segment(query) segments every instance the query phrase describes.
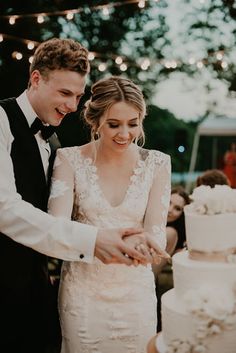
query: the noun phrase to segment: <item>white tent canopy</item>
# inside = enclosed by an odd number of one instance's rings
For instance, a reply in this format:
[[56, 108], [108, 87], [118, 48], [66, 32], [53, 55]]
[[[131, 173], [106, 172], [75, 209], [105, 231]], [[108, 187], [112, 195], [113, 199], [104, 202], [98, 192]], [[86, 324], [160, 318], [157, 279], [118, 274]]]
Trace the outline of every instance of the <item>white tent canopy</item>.
[[208, 118], [204, 120], [200, 125], [199, 123], [198, 129], [197, 131], [198, 135], [221, 136], [229, 136], [236, 135], [236, 119], [234, 118], [218, 117], [208, 117]]
[[[236, 118], [229, 118], [222, 116], [208, 116], [203, 122], [199, 124], [197, 130], [195, 134], [193, 146], [191, 155], [191, 159], [189, 169], [189, 173], [192, 173], [195, 169], [196, 162], [199, 143], [200, 136], [211, 136], [215, 137], [224, 136], [236, 136]], [[216, 154], [216, 141], [213, 147], [213, 158]]]

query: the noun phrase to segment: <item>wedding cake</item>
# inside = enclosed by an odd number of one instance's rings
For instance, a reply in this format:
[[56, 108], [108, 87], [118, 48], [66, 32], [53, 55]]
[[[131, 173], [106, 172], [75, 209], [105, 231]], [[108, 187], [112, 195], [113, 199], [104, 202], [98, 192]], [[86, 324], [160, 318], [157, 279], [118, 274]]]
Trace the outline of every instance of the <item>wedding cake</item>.
[[181, 251], [173, 256], [173, 272], [174, 288], [167, 292], [162, 297], [162, 333], [157, 337], [156, 346], [159, 353], [236, 353], [236, 191], [225, 185], [218, 185], [213, 188], [206, 186], [201, 186], [195, 189], [191, 197], [193, 201], [190, 205], [185, 206], [186, 232], [188, 251]]

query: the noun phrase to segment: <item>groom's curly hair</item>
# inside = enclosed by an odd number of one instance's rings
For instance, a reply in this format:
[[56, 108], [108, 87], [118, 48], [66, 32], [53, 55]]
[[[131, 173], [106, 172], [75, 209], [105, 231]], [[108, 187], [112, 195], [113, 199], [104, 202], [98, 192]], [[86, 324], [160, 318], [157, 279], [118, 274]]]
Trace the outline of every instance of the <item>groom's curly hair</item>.
[[30, 75], [34, 70], [38, 70], [46, 79], [50, 71], [57, 70], [67, 70], [76, 72], [82, 75], [86, 75], [90, 70], [90, 66], [88, 58], [88, 50], [82, 46], [79, 42], [75, 41], [72, 39], [65, 39], [53, 38], [40, 44], [34, 53], [33, 60], [30, 66]]

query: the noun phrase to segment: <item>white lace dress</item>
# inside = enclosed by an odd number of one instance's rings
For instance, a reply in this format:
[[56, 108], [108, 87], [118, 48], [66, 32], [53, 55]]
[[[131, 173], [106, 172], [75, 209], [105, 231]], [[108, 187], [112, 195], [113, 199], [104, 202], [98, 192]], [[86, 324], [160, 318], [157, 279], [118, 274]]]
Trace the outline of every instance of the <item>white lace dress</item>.
[[[64, 262], [62, 269], [59, 296], [59, 308], [63, 339], [62, 346], [62, 353], [146, 353], [147, 342], [156, 333], [156, 302], [154, 278], [150, 265], [146, 267], [142, 266], [135, 267], [117, 264], [107, 266], [95, 258], [93, 264], [78, 262]], [[164, 249], [166, 244], [165, 227], [170, 194], [170, 160], [169, 156], [158, 151], [140, 149], [140, 159], [134, 170], [124, 199], [118, 206], [114, 207], [109, 204], [100, 187], [96, 168], [92, 163], [91, 159], [83, 157], [79, 147], [71, 147], [58, 150], [55, 162], [51, 194], [49, 204], [49, 211], [58, 216], [71, 217], [75, 220], [102, 228], [138, 227], [142, 226], [148, 231], [154, 233], [159, 244]]]

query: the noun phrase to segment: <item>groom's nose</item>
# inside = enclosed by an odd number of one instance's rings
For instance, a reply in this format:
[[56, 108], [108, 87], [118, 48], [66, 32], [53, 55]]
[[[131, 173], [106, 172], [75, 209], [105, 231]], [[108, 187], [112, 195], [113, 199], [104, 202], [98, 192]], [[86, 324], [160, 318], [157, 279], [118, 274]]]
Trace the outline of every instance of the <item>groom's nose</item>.
[[69, 112], [75, 112], [77, 110], [78, 102], [76, 97], [69, 97], [66, 103], [67, 109], [71, 111]]

